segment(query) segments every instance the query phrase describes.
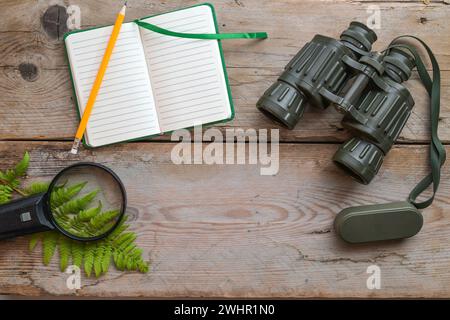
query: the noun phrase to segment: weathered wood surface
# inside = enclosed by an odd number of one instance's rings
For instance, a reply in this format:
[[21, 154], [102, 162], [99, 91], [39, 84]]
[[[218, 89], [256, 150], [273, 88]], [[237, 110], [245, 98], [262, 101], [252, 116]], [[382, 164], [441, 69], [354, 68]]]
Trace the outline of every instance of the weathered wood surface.
[[[41, 265], [41, 252], [28, 253], [26, 239], [9, 240], [2, 243], [0, 253], [0, 292], [26, 295], [49, 294], [66, 294], [112, 296], [184, 297], [190, 296], [243, 297], [363, 297], [422, 297], [450, 297], [450, 248], [447, 243], [450, 236], [450, 177], [447, 166], [439, 194], [432, 208], [425, 211], [425, 226], [418, 236], [405, 241], [371, 245], [349, 246], [336, 239], [332, 226], [334, 215], [346, 206], [396, 200], [406, 197], [412, 184], [416, 183], [426, 172], [426, 146], [401, 146], [392, 150], [378, 177], [368, 186], [363, 186], [346, 177], [330, 161], [336, 145], [282, 144], [280, 150], [280, 172], [274, 177], [261, 176], [256, 165], [196, 165], [178, 166], [170, 162], [171, 143], [135, 143], [92, 152], [84, 151], [75, 159], [67, 160], [68, 142], [0, 142], [2, 166], [13, 163], [28, 149], [32, 160], [29, 175], [32, 179], [48, 179], [60, 169], [78, 159], [98, 161], [111, 167], [123, 180], [129, 195], [131, 226], [138, 234], [138, 241], [145, 251], [144, 256], [152, 262], [151, 273], [143, 274], [112, 272], [97, 280], [82, 278], [82, 289], [76, 292], [66, 289], [66, 275], [58, 270], [57, 259], [48, 267]], [[366, 267], [377, 264], [382, 272], [382, 290], [366, 289]]]
[[[337, 240], [332, 227], [334, 215], [346, 206], [403, 199], [426, 172], [428, 111], [425, 93], [415, 75], [409, 83], [417, 104], [400, 140], [414, 145], [398, 145], [390, 153], [379, 174], [369, 186], [362, 186], [349, 179], [331, 163], [332, 154], [348, 134], [339, 127], [339, 116], [334, 110], [318, 111], [309, 109], [295, 131], [280, 130], [280, 170], [276, 176], [261, 176], [256, 165], [175, 165], [169, 160], [173, 143], [136, 143], [83, 151], [78, 157], [70, 158], [66, 154], [71, 143], [55, 140], [71, 140], [77, 123], [62, 42], [55, 25], [42, 26], [43, 15], [52, 5], [80, 5], [83, 27], [112, 23], [120, 4], [116, 1], [63, 1], [1, 0], [0, 29], [0, 140], [0, 169], [4, 169], [17, 161], [26, 149], [30, 151], [32, 160], [28, 180], [47, 179], [73, 161], [86, 160], [101, 162], [113, 168], [123, 179], [128, 190], [132, 228], [139, 233], [139, 242], [153, 266], [147, 275], [113, 271], [99, 279], [82, 279], [82, 289], [75, 292], [66, 288], [66, 275], [59, 271], [56, 259], [47, 267], [42, 265], [40, 250], [29, 254], [25, 237], [0, 243], [0, 294], [161, 297], [450, 297], [450, 248], [447, 243], [450, 236], [449, 165], [445, 167], [440, 189], [434, 205], [425, 211], [425, 227], [419, 235], [406, 241], [371, 245], [349, 246]], [[380, 50], [396, 35], [407, 33], [418, 35], [433, 47], [441, 65], [443, 86], [440, 137], [450, 142], [450, 55], [449, 26], [450, 6], [436, 0], [425, 6], [421, 1], [304, 1], [219, 0], [211, 2], [215, 5], [222, 31], [269, 31], [270, 39], [256, 42], [232, 41], [223, 43], [237, 114], [235, 120], [222, 128], [276, 128], [255, 109], [255, 102], [299, 48], [317, 32], [337, 37], [350, 20], [367, 21], [367, 5], [379, 5], [382, 11], [382, 29], [378, 30], [379, 42], [375, 47]], [[133, 0], [126, 19], [131, 19], [194, 4], [200, 1], [147, 1]], [[381, 266], [382, 290], [368, 290], [366, 268], [373, 264]]]
[[[111, 23], [114, 19], [116, 8], [120, 8], [120, 3], [107, 1], [44, 1], [22, 0], [7, 2], [0, 21], [0, 86], [2, 94], [0, 101], [0, 139], [71, 139], [76, 129], [76, 117], [62, 41], [49, 26], [43, 28], [42, 17], [51, 5], [80, 5], [82, 27]], [[268, 31], [270, 39], [263, 41], [223, 41], [224, 48], [237, 114], [233, 122], [227, 123], [224, 127], [254, 128], [276, 126], [257, 111], [255, 105], [258, 98], [276, 78], [293, 55], [317, 33], [338, 37], [351, 20], [367, 21], [367, 2], [328, 1], [291, 1], [229, 0], [225, 1], [214, 1], [222, 31]], [[401, 34], [414, 34], [426, 40], [436, 53], [443, 70], [443, 101], [450, 101], [450, 44], [448, 40], [450, 32], [450, 6], [439, 2], [424, 5], [421, 1], [413, 2], [377, 2], [381, 9], [382, 29], [377, 31], [379, 39], [374, 48], [382, 49], [395, 37]], [[339, 124], [341, 116], [331, 108], [325, 111], [309, 109], [294, 131], [282, 130], [280, 136], [283, 141], [341, 141], [348, 137]], [[425, 92], [416, 76], [408, 84], [416, 101], [416, 106], [408, 123], [400, 138], [404, 142], [424, 142], [427, 138], [428, 110]], [[128, 20], [193, 4], [199, 1], [177, 1], [164, 2], [132, 1], [127, 16]], [[450, 141], [450, 107], [448, 103], [442, 104], [440, 136], [446, 141]], [[32, 65], [37, 68], [29, 72]]]

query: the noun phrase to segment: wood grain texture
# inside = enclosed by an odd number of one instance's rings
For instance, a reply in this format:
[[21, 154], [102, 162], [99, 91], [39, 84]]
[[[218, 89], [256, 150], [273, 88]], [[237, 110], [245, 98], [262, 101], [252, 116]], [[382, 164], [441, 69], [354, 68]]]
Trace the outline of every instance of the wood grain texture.
[[[0, 139], [27, 140], [32, 139], [55, 140], [71, 140], [76, 129], [77, 121], [62, 40], [48, 33], [42, 25], [42, 16], [51, 5], [66, 6], [72, 2], [20, 0], [7, 2], [0, 21], [0, 89], [3, 95], [0, 101]], [[367, 7], [372, 2], [322, 1], [296, 1], [290, 0], [272, 1], [248, 0], [228, 1], [210, 1], [216, 6], [221, 32], [265, 30], [269, 33], [270, 39], [263, 41], [224, 41], [223, 43], [237, 115], [235, 120], [221, 127], [258, 128], [277, 126], [260, 114], [255, 107], [256, 101], [277, 77], [294, 54], [317, 33], [338, 37], [351, 20], [367, 21]], [[381, 9], [382, 29], [378, 30], [379, 39], [375, 48], [380, 49], [387, 45], [390, 40], [401, 34], [414, 34], [424, 39], [434, 50], [443, 70], [443, 90], [440, 135], [446, 142], [450, 142], [450, 108], [449, 104], [450, 68], [450, 44], [448, 40], [450, 7], [440, 2], [424, 5], [421, 1], [413, 2], [377, 2]], [[282, 141], [334, 142], [346, 139], [348, 135], [340, 126], [340, 115], [330, 108], [324, 111], [310, 109], [293, 131], [282, 129], [280, 135]], [[400, 136], [400, 142], [414, 143], [427, 141], [428, 111], [428, 99], [416, 76], [408, 84], [416, 101], [416, 105], [407, 126]], [[82, 28], [114, 22], [115, 11], [111, 8], [121, 4], [104, 1], [85, 1], [73, 2], [80, 7]], [[178, 1], [133, 1], [127, 13], [128, 20], [198, 3], [198, 1]], [[36, 66], [36, 75], [31, 79], [21, 73], [19, 66], [24, 63]], [[158, 140], [169, 140], [165, 135]]]
[[[400, 146], [393, 149], [380, 173], [369, 186], [362, 186], [347, 177], [329, 161], [337, 146], [323, 145], [282, 144], [280, 149], [281, 165], [277, 176], [261, 176], [257, 165], [173, 165], [169, 159], [173, 143], [136, 143], [95, 151], [83, 151], [77, 159], [67, 160], [66, 153], [71, 143], [53, 142], [0, 142], [1, 168], [13, 164], [25, 150], [30, 150], [31, 164], [27, 181], [48, 179], [60, 169], [79, 159], [99, 161], [113, 168], [123, 180], [129, 195], [129, 213], [132, 229], [138, 233], [138, 242], [145, 249], [144, 257], [152, 262], [151, 272], [144, 274], [111, 272], [98, 280], [82, 278], [82, 289], [75, 292], [67, 289], [65, 283], [67, 275], [59, 272], [56, 259], [49, 267], [42, 266], [40, 250], [28, 254], [26, 238], [5, 241], [0, 244], [0, 293], [28, 295], [70, 295], [172, 297], [388, 297], [450, 297], [450, 249], [448, 245], [450, 218], [450, 177], [446, 169], [438, 196], [433, 206], [424, 212], [425, 226], [418, 236], [405, 241], [371, 245], [350, 246], [338, 241], [332, 227], [333, 218], [338, 211], [347, 206], [404, 199], [411, 188], [426, 172], [426, 146]], [[366, 267], [375, 263], [382, 269], [382, 289], [371, 291], [366, 288]]]

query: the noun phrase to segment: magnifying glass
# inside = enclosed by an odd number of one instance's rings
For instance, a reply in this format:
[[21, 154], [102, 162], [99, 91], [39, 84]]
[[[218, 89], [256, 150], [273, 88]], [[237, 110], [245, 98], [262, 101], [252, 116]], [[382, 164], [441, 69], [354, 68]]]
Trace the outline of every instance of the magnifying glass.
[[67, 167], [58, 173], [51, 182], [47, 192], [16, 200], [0, 206], [0, 239], [4, 239], [42, 231], [57, 230], [69, 238], [80, 241], [93, 241], [101, 239], [109, 235], [120, 223], [126, 208], [126, 194], [124, 186], [118, 176], [110, 169], [100, 164], [89, 162], [82, 162]]

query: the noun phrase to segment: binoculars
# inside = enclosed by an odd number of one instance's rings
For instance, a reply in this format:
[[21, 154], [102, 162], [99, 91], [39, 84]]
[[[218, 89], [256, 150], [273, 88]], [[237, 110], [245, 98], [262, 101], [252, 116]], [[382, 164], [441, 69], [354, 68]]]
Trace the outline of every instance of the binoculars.
[[286, 66], [284, 71], [278, 79], [263, 95], [257, 103], [258, 109], [265, 115], [292, 130], [303, 115], [307, 103], [322, 110], [332, 104], [344, 117], [341, 124], [352, 133], [353, 137], [342, 144], [333, 157], [333, 161], [359, 182], [367, 185], [377, 173], [382, 164], [384, 157], [389, 151], [409, 118], [414, 102], [409, 91], [402, 83], [408, 80], [415, 65], [414, 59], [409, 52], [400, 48], [393, 48], [385, 53], [371, 52], [373, 43], [377, 40], [376, 34], [364, 24], [352, 21], [349, 26], [340, 36], [339, 40], [317, 34], [311, 42], [307, 43]]

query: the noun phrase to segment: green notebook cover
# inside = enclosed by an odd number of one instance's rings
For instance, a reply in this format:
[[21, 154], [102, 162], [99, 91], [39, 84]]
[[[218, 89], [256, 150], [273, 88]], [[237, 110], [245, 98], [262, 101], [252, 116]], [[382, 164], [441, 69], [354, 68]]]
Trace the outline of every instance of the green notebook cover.
[[[217, 41], [219, 49], [228, 96], [230, 104], [231, 111], [231, 115], [229, 118], [213, 122], [203, 124], [203, 126], [207, 126], [220, 123], [224, 123], [230, 121], [234, 118], [235, 114], [234, 106], [227, 71], [222, 47], [221, 40], [209, 40], [212, 41]], [[171, 11], [153, 15], [143, 17], [140, 19], [144, 19], [187, 9], [200, 6], [208, 6], [211, 10], [214, 22], [215, 30], [216, 33], [219, 33], [217, 18], [214, 7], [211, 3], [202, 3], [199, 4]], [[68, 56], [67, 48], [65, 40], [69, 35], [73, 34], [106, 27], [110, 27], [112, 25], [107, 25], [103, 26], [95, 27], [85, 29], [75, 30], [65, 33], [63, 38], [64, 42], [66, 57], [66, 59], [70, 65], [70, 62]], [[75, 98], [76, 110], [80, 121], [81, 119], [80, 108], [79, 108], [73, 76], [70, 66], [69, 67], [69, 73], [73, 91]], [[122, 141], [116, 143], [122, 143], [134, 141], [139, 141], [162, 135], [171, 133], [173, 131], [167, 131], [159, 134], [147, 136], [129, 140]], [[98, 148], [92, 146], [87, 143], [85, 139], [85, 134], [82, 140], [84, 146], [90, 148]], [[99, 146], [101, 147], [106, 146], [111, 144]], [[192, 127], [188, 127], [187, 129], [192, 129]]]

